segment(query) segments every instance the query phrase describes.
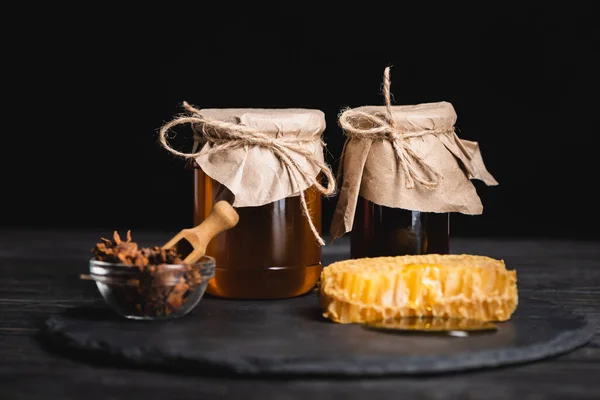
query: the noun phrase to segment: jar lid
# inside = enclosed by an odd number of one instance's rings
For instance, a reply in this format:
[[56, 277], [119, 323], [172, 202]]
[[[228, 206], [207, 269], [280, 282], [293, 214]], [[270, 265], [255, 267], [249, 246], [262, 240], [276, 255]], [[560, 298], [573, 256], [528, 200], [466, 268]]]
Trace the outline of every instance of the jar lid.
[[292, 108], [286, 109], [263, 109], [259, 108], [251, 109], [241, 109], [236, 108], [226, 109], [211, 109], [200, 109], [201, 115], [226, 122], [230, 122], [250, 127], [261, 131], [261, 133], [277, 135], [281, 135], [285, 133], [291, 133], [301, 137], [314, 136], [320, 136], [324, 131], [326, 126], [324, 113], [321, 110]]
[[[407, 105], [391, 106], [392, 115], [397, 127], [400, 127], [407, 131], [428, 129], [427, 130], [450, 128], [453, 127], [457, 119], [457, 115], [454, 108], [451, 103], [443, 101], [442, 102], [424, 103], [413, 105]], [[385, 118], [388, 114], [385, 106], [361, 106], [351, 110]]]

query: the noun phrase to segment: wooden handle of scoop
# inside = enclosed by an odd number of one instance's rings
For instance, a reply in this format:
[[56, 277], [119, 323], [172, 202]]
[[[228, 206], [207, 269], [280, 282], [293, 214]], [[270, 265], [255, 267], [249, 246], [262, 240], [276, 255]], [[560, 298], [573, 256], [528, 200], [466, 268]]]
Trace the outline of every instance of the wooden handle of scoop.
[[211, 211], [204, 221], [194, 228], [184, 229], [163, 246], [163, 248], [169, 248], [177, 245], [183, 239], [187, 240], [194, 250], [187, 255], [183, 254], [184, 258], [184, 263], [194, 263], [205, 254], [207, 246], [212, 239], [220, 233], [233, 227], [239, 222], [239, 215], [231, 205], [226, 201], [220, 201], [215, 203]]
[[196, 243], [192, 243], [196, 250], [201, 249], [206, 250], [206, 247], [211, 240], [220, 233], [233, 227], [236, 226], [239, 220], [239, 215], [231, 205], [226, 201], [218, 201], [213, 207], [206, 219], [196, 227], [184, 230], [195, 237]]

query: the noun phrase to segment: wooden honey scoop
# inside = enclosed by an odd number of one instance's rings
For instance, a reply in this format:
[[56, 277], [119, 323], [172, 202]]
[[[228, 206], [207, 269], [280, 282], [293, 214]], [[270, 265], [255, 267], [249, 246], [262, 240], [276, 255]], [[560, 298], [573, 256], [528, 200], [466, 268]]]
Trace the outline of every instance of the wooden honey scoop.
[[205, 254], [207, 246], [212, 239], [220, 233], [234, 227], [239, 222], [239, 215], [231, 205], [226, 201], [219, 201], [213, 205], [212, 210], [203, 222], [193, 228], [183, 229], [163, 246], [164, 249], [175, 247], [183, 259], [184, 264], [192, 264], [196, 262]]

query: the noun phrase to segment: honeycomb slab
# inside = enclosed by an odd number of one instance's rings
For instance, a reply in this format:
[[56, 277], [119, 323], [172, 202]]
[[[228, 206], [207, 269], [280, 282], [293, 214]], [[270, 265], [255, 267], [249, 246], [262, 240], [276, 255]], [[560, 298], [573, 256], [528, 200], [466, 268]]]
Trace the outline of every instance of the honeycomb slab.
[[321, 272], [320, 302], [324, 317], [339, 323], [365, 323], [404, 317], [427, 317], [460, 318], [484, 321], [505, 321], [510, 319], [518, 304], [517, 278], [516, 271], [507, 269], [503, 261], [484, 256], [472, 255], [431, 255], [365, 258], [340, 261], [329, 265]]

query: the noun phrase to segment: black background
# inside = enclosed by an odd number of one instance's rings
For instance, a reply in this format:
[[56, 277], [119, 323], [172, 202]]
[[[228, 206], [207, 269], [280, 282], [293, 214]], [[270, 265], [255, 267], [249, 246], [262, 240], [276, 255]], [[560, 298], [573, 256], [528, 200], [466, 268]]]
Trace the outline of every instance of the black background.
[[[50, 6], [14, 16], [17, 21], [5, 49], [5, 97], [12, 106], [6, 109], [3, 154], [4, 197], [0, 224], [95, 229], [104, 234], [115, 229], [181, 229], [192, 224], [193, 176], [184, 170], [184, 163], [157, 145], [158, 128], [182, 110], [181, 102], [185, 100], [201, 108], [255, 107], [300, 107], [321, 109], [327, 117], [328, 160], [335, 169], [344, 139], [335, 119], [341, 108], [382, 104], [380, 88], [384, 67], [391, 65], [394, 104], [450, 101], [458, 113], [459, 137], [479, 142], [487, 168], [501, 184], [493, 188], [474, 181], [484, 205], [483, 216], [452, 215], [452, 233], [458, 236], [548, 236], [598, 238], [600, 206], [596, 193], [599, 152], [598, 63], [595, 59], [600, 47], [595, 8], [570, 5], [468, 6], [372, 2], [311, 5], [300, 2], [277, 6], [223, 3], [192, 7], [116, 9], [88, 6], [84, 8]], [[336, 198], [324, 201], [324, 228], [327, 232]], [[191, 133], [182, 129], [174, 145], [185, 148]]]

